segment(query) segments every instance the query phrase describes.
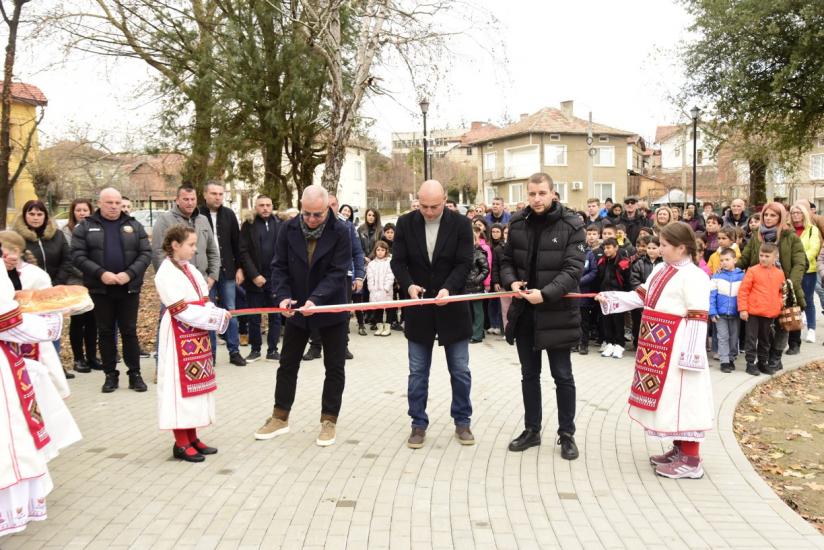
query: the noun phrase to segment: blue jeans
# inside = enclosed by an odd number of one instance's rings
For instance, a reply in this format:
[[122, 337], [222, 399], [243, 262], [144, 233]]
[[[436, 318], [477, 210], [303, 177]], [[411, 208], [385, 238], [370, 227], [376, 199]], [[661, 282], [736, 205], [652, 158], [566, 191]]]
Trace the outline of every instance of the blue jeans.
[[[408, 380], [408, 413], [412, 420], [412, 427], [427, 429], [429, 422], [426, 411], [433, 342], [426, 344], [408, 340], [409, 375]], [[470, 397], [471, 385], [471, 375], [469, 367], [468, 339], [444, 346], [451, 383], [452, 392], [451, 415], [456, 426], [469, 426], [472, 409]]]
[[818, 277], [816, 272], [803, 274], [802, 283], [802, 287], [805, 297], [805, 312], [807, 323], [807, 328], [815, 330], [816, 326], [816, 313], [814, 300], [816, 285]]
[[[267, 343], [267, 353], [276, 352], [281, 330], [281, 315], [271, 313], [267, 315], [268, 320]], [[249, 329], [249, 342], [252, 351], [260, 352], [262, 344], [261, 327], [261, 319], [262, 315], [248, 315]], [[268, 289], [261, 292], [247, 292], [246, 295], [250, 308], [265, 308], [276, 307], [271, 293]]]
[[488, 312], [489, 318], [490, 328], [498, 329], [502, 329], [502, 311], [500, 299], [497, 298], [489, 300], [488, 307]]
[[[233, 274], [230, 278], [222, 269], [218, 280], [210, 291], [209, 296], [210, 300], [223, 309], [232, 310], [236, 309], [235, 303], [236, 291], [236, 285]], [[238, 320], [233, 317], [230, 322], [226, 334], [226, 341], [229, 354], [239, 353], [239, 345]], [[217, 336], [215, 331], [210, 331], [210, 340], [212, 344], [213, 353], [216, 358], [217, 348]]]

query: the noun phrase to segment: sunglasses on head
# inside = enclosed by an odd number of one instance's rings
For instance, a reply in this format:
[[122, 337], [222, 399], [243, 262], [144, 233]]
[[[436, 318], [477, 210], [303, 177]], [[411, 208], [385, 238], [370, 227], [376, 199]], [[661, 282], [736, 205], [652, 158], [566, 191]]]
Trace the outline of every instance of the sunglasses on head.
[[624, 201], [624, 204], [635, 204], [638, 202], [634, 199], [628, 199]]

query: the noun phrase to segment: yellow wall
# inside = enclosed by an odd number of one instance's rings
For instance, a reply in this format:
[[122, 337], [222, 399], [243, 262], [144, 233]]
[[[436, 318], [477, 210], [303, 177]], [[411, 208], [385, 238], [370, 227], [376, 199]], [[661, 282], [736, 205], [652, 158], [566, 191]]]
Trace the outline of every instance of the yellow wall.
[[[26, 140], [33, 128], [37, 115], [36, 108], [32, 105], [13, 101], [11, 113], [11, 141], [13, 149], [10, 168], [10, 175], [15, 172], [19, 163], [21, 152]], [[13, 189], [14, 199], [14, 204], [9, 204], [7, 210], [10, 222], [26, 201], [37, 198], [34, 191], [32, 178], [28, 171], [24, 169]], [[27, 160], [28, 164], [32, 162], [39, 156], [39, 146], [37, 133], [35, 132]]]

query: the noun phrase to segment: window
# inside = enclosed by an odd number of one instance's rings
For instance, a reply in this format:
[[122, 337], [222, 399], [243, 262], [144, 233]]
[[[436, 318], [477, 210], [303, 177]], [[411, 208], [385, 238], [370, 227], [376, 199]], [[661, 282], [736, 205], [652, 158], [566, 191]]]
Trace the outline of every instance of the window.
[[485, 153], [484, 156], [483, 166], [485, 171], [492, 172], [496, 171], [496, 164], [497, 154], [493, 152], [491, 153]]
[[362, 160], [354, 160], [353, 163], [353, 169], [354, 177], [355, 181], [362, 181]]
[[473, 152], [472, 147], [467, 147], [466, 150], [466, 155], [468, 156], [472, 156]]
[[509, 186], [509, 204], [516, 204], [524, 200], [523, 197], [523, 183], [514, 183]]
[[550, 134], [549, 138], [551, 142], [552, 141], [560, 141], [561, 137], [560, 134]]
[[527, 178], [532, 174], [540, 171], [540, 154], [539, 145], [533, 146], [517, 147], [504, 150], [504, 176], [508, 178]]
[[609, 136], [599, 136], [599, 142], [604, 143], [610, 142], [609, 141]]
[[567, 166], [567, 145], [545, 145], [544, 156], [544, 164], [547, 166]]
[[594, 182], [594, 190], [595, 196], [599, 198], [602, 204], [608, 197], [615, 200], [614, 187], [614, 182]]
[[679, 159], [681, 155], [681, 151], [680, 147], [676, 147], [674, 150], [674, 153], [675, 157], [679, 157]]
[[568, 202], [568, 182], [554, 182], [554, 187], [558, 194], [560, 202], [564, 204]]
[[818, 180], [824, 179], [824, 154], [815, 154], [810, 156], [810, 178]]
[[498, 189], [495, 187], [485, 187], [485, 202], [488, 204], [492, 204], [493, 199], [498, 195]]
[[594, 158], [594, 166], [601, 166], [610, 167], [615, 166], [615, 147], [610, 146], [606, 147], [596, 147], [597, 154]]
[[704, 152], [702, 149], [698, 149], [697, 152], [697, 164], [702, 164], [703, 162]]

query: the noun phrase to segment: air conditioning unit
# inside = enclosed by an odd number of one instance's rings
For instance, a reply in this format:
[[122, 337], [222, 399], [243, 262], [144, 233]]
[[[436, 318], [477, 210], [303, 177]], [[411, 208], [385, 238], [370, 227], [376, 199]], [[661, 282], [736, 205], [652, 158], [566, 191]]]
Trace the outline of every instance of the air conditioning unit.
[[579, 191], [583, 189], [583, 182], [581, 181], [573, 181], [572, 184], [572, 190], [575, 191]]

